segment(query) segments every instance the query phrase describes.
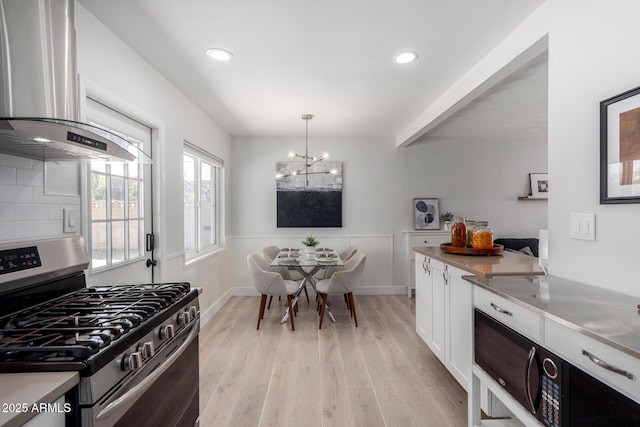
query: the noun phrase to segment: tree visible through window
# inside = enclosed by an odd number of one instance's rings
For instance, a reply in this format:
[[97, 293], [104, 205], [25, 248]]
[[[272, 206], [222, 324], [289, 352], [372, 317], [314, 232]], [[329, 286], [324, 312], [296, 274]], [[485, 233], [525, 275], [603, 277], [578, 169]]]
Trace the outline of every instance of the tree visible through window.
[[212, 155], [198, 149], [185, 142], [183, 159], [184, 185], [184, 246], [186, 260], [191, 259], [199, 255], [213, 250], [219, 247], [220, 206], [218, 202], [221, 171], [223, 164], [221, 160]]

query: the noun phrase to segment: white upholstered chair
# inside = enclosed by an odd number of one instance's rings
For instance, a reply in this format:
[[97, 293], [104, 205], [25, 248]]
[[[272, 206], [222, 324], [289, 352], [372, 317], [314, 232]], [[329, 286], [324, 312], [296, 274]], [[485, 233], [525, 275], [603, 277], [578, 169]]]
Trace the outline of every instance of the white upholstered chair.
[[292, 306], [293, 295], [297, 292], [298, 286], [296, 282], [289, 280], [285, 280], [278, 272], [268, 271], [269, 264], [258, 254], [252, 254], [247, 257], [248, 266], [254, 281], [255, 286], [261, 297], [257, 327], [258, 330], [264, 314], [267, 296], [286, 296], [292, 330], [295, 330], [294, 321], [294, 317], [295, 313]]
[[353, 256], [348, 262], [347, 269], [334, 272], [330, 278], [321, 280], [316, 283], [316, 290], [321, 297], [319, 330], [322, 328], [324, 314], [326, 310], [327, 300], [329, 294], [336, 294], [346, 296], [347, 304], [351, 315], [354, 319], [356, 328], [358, 325], [356, 311], [353, 295], [353, 290], [359, 285], [366, 261], [366, 256], [360, 253]]

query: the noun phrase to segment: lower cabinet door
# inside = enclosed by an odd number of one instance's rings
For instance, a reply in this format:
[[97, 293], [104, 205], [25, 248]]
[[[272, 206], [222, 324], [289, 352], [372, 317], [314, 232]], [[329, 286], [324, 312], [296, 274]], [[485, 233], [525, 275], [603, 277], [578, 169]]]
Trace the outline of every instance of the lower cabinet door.
[[445, 345], [446, 327], [445, 323], [446, 301], [445, 297], [448, 278], [448, 266], [440, 262], [432, 262], [432, 273], [433, 277], [432, 292], [432, 338], [430, 348], [441, 361], [445, 364]]
[[415, 299], [416, 307], [416, 331], [426, 344], [429, 345], [432, 339], [433, 324], [432, 323], [432, 284], [431, 259], [423, 255], [417, 255], [415, 267], [416, 287]]
[[472, 309], [473, 305], [472, 296], [472, 285], [461, 278], [463, 272], [450, 267], [447, 291], [447, 306], [448, 310], [447, 317], [446, 352], [445, 350], [446, 360], [445, 365], [451, 373], [467, 392], [470, 384], [472, 363]]

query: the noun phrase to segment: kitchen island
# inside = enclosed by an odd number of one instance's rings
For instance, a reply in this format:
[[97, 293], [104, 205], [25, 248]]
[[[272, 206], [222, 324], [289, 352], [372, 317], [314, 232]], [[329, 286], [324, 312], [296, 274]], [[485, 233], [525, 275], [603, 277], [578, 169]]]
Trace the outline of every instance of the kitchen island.
[[29, 373], [10, 373], [0, 374], [0, 426], [7, 427], [20, 426], [28, 422], [38, 425], [51, 427], [56, 426], [64, 426], [65, 420], [65, 413], [71, 408], [64, 405], [64, 394], [78, 384], [79, 376], [78, 372], [31, 372]]
[[416, 330], [418, 334], [466, 391], [471, 384], [472, 348], [473, 286], [461, 277], [471, 274], [478, 276], [503, 276], [544, 275], [544, 271], [538, 266], [538, 258], [517, 253], [508, 252], [495, 256], [476, 256], [451, 254], [441, 251], [439, 247], [428, 247], [421, 246], [412, 248], [415, 254], [416, 310]]

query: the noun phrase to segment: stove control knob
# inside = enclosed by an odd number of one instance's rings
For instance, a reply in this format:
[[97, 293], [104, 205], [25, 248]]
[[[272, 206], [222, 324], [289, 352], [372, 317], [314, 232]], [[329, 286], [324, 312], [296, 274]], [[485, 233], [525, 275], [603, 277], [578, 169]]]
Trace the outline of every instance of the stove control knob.
[[198, 313], [197, 307], [195, 306], [190, 306], [188, 309], [188, 311], [192, 320], [193, 320], [197, 317]]
[[142, 354], [139, 352], [134, 352], [129, 354], [125, 354], [122, 360], [122, 369], [125, 371], [132, 370], [136, 370], [142, 366]]
[[179, 325], [184, 325], [190, 322], [191, 321], [191, 317], [189, 312], [185, 311], [181, 311], [183, 312], [178, 313], [177, 317], [177, 321]]
[[175, 333], [174, 326], [172, 325], [165, 325], [167, 326], [162, 326], [159, 330], [158, 335], [160, 339], [172, 339]]
[[142, 355], [143, 359], [146, 359], [151, 357], [154, 356], [155, 352], [153, 345], [153, 342], [144, 342], [139, 345], [138, 350]]

